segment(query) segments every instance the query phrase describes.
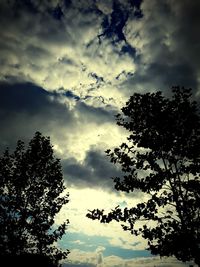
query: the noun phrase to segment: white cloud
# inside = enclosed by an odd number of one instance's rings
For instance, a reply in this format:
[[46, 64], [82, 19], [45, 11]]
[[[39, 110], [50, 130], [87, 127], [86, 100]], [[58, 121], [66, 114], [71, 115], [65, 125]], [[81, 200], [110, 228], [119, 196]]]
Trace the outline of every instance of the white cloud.
[[[190, 263], [188, 262], [184, 263], [179, 261], [172, 257], [166, 258], [168, 257], [159, 258], [161, 257], [151, 257], [126, 259], [113, 255], [105, 257], [103, 257], [102, 251], [85, 252], [75, 249], [77, 250], [72, 250], [67, 261], [72, 263], [77, 264], [89, 263], [99, 267], [142, 267], [140, 266], [146, 267], [150, 267], [154, 266], [159, 267], [185, 267], [189, 265]], [[198, 266], [194, 265], [192, 266], [196, 267]]]
[[71, 242], [75, 244], [81, 245], [85, 244], [85, 242], [78, 240], [76, 240], [74, 241]]
[[91, 263], [96, 264], [96, 254], [90, 252], [86, 252], [80, 251], [77, 249], [73, 250], [72, 250], [68, 259], [70, 260], [68, 261], [71, 261], [76, 264], [77, 263]]
[[189, 263], [183, 263], [179, 261], [174, 258], [166, 258], [154, 257], [126, 259], [123, 259], [119, 257], [115, 256], [104, 257], [104, 266], [102, 267], [114, 267], [112, 266], [119, 267], [123, 266], [126, 267], [142, 267], [140, 266], [146, 267], [150, 267], [154, 266], [159, 267], [184, 267], [188, 266]]

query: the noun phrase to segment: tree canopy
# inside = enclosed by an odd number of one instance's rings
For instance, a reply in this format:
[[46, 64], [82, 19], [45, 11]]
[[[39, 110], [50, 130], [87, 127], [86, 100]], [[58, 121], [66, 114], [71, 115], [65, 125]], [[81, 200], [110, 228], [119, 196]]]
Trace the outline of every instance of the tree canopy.
[[[122, 178], [118, 177], [114, 177], [115, 189], [129, 193], [136, 190], [143, 192], [146, 196], [146, 201], [138, 204], [131, 208], [126, 207], [122, 209], [118, 206], [106, 215], [103, 210], [96, 209], [88, 213], [87, 217], [100, 220], [100, 222], [105, 223], [115, 220], [121, 223], [124, 230], [134, 235], [140, 235], [148, 240], [148, 248], [152, 254], [158, 254], [162, 256], [173, 256], [182, 261], [194, 260], [200, 267], [200, 181], [199, 177], [200, 173], [200, 117], [197, 103], [192, 98], [192, 90], [178, 87], [173, 87], [171, 97], [164, 97], [160, 91], [152, 93], [148, 93], [142, 94], [136, 93], [131, 97], [123, 108], [121, 114], [116, 115], [117, 124], [125, 128], [130, 134], [127, 139], [127, 142], [118, 147], [113, 150], [108, 149], [106, 152], [110, 159], [115, 164], [119, 164], [124, 174]], [[135, 222], [141, 222], [142, 226], [138, 228]]]
[[0, 196], [1, 200], [0, 207], [0, 255], [3, 256], [29, 254], [33, 254], [49, 256], [53, 263], [58, 264], [59, 260], [67, 257], [69, 250], [63, 251], [53, 244], [62, 237], [67, 227], [68, 220], [56, 228], [54, 217], [60, 210], [62, 206], [68, 202], [68, 194], [61, 196], [60, 195], [65, 189], [60, 160], [55, 158], [52, 145], [49, 137], [45, 137], [37, 131], [26, 149], [24, 142], [18, 141], [15, 151], [12, 153], [7, 149], [0, 158]]
[[9, 254], [1, 256], [1, 266], [4, 267], [11, 267], [15, 266], [26, 267], [34, 267], [38, 266], [45, 267], [57, 267], [58, 265], [53, 262], [51, 258], [46, 255], [25, 253], [27, 254], [11, 255]]

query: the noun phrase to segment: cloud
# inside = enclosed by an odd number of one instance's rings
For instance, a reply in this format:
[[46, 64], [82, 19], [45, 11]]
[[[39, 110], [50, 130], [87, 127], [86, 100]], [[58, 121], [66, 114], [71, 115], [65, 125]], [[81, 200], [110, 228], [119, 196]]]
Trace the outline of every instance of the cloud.
[[25, 141], [31, 139], [35, 131], [41, 131], [43, 134], [52, 136], [55, 131], [54, 129], [59, 128], [62, 132], [63, 125], [67, 124], [72, 126], [74, 122], [72, 113], [70, 113], [69, 108], [65, 105], [60, 103], [54, 99], [51, 98], [51, 94], [40, 87], [30, 83], [19, 83], [15, 84], [1, 83], [0, 86], [0, 108], [1, 130], [0, 134], [1, 142], [1, 148], [5, 148], [7, 146], [13, 148], [19, 138]]
[[62, 163], [64, 174], [66, 178], [67, 185], [71, 186], [72, 185], [81, 188], [87, 187], [98, 188], [103, 188], [109, 190], [113, 190], [113, 181], [110, 177], [121, 176], [121, 171], [113, 164], [109, 160], [105, 154], [99, 150], [91, 149], [86, 152], [86, 156], [82, 162], [78, 162], [75, 158], [71, 158], [63, 160]]
[[[199, 39], [198, 30], [200, 22], [197, 10], [199, 9], [199, 1], [190, 1], [186, 0], [175, 3], [171, 0], [167, 0], [160, 2], [152, 1], [150, 5], [148, 1], [64, 1], [23, 1], [19, 1], [1, 1], [2, 12], [0, 17], [1, 45], [1, 79], [8, 80], [17, 79], [21, 81], [30, 81], [50, 90], [58, 90], [62, 87], [73, 92], [78, 97], [89, 97], [91, 102], [99, 97], [103, 97], [104, 101], [111, 103], [119, 107], [133, 91], [165, 90], [173, 85], [178, 84], [191, 87], [197, 90], [199, 82], [199, 62], [196, 56], [199, 50]], [[101, 36], [101, 42], [99, 42], [98, 36]]]
[[[120, 101], [124, 99], [123, 95], [124, 93], [117, 90], [113, 82], [118, 75], [125, 70], [127, 72], [134, 71], [134, 63], [127, 53], [120, 53], [125, 44], [119, 43], [113, 47], [112, 40], [107, 39], [99, 45], [98, 35], [102, 30], [102, 22], [106, 16], [99, 8], [100, 3], [94, 4], [94, 1], [71, 1], [70, 5], [66, 6], [66, 1], [20, 1], [19, 6], [15, 0], [1, 3], [0, 31], [2, 37], [0, 43], [1, 49], [0, 58], [2, 65], [0, 77], [2, 80], [9, 81], [31, 82], [49, 90], [57, 90], [62, 87], [71, 91], [79, 97], [84, 97], [89, 96], [93, 98], [102, 97], [109, 102], [119, 105]], [[60, 19], [55, 19], [54, 12], [59, 8], [63, 14]], [[112, 0], [110, 2], [113, 10]]]
[[[125, 43], [127, 43], [126, 38], [124, 32], [124, 28], [127, 22], [129, 17], [131, 14], [135, 17], [140, 17], [142, 16], [140, 8], [140, 5], [141, 1], [114, 1], [116, 0], [112, 1], [112, 8], [109, 15], [108, 13], [107, 16], [105, 16], [101, 25], [102, 25], [102, 33], [98, 35], [100, 43], [101, 41], [101, 37], [110, 38], [111, 38], [114, 44], [121, 41], [125, 41]], [[109, 10], [104, 8], [109, 6], [107, 5], [103, 5], [100, 7], [105, 7], [102, 9], [107, 11]]]
[[[93, 14], [89, 17], [75, 7], [68, 8], [60, 1], [24, 1], [20, 1], [20, 7], [17, 1], [8, 1], [11, 3], [1, 2], [1, 24], [0, 29], [2, 38], [1, 39], [1, 59], [4, 63], [2, 67], [1, 76], [2, 79], [9, 79], [10, 72], [19, 79], [27, 81], [28, 80], [36, 83], [42, 86], [47, 85], [46, 87], [55, 88], [65, 85], [67, 80], [76, 80], [78, 72], [81, 68], [81, 63], [78, 56], [80, 49], [84, 43], [91, 39], [90, 35], [95, 35], [92, 32], [94, 27], [96, 33], [95, 24], [91, 31], [88, 23], [88, 19], [92, 19]], [[57, 20], [51, 15], [51, 11], [55, 8], [58, 2], [62, 8], [66, 15], [61, 20]], [[68, 59], [71, 64], [67, 64], [62, 59]]]
[[105, 249], [106, 248], [101, 246], [96, 249], [97, 257], [97, 267], [102, 267], [103, 265], [103, 252]]
[[136, 60], [136, 70], [132, 77], [131, 77], [122, 83], [122, 87], [128, 87], [132, 90], [138, 91], [165, 90], [174, 85], [178, 85], [187, 87], [191, 87], [195, 90], [197, 90], [199, 85], [199, 80], [198, 79], [200, 68], [199, 62], [196, 57], [200, 43], [200, 39], [198, 33], [198, 29], [200, 25], [200, 19], [196, 12], [199, 8], [199, 1], [195, 1], [191, 2], [187, 0], [176, 2], [168, 0], [157, 3], [157, 1], [143, 1], [142, 6], [142, 10], [144, 17], [140, 20], [135, 21], [134, 19], [130, 20], [126, 25], [126, 36], [128, 41], [136, 50], [137, 59]]
[[[43, 88], [32, 83], [12, 83], [0, 82], [0, 114], [2, 131], [0, 132], [1, 142], [0, 148], [5, 150], [5, 147], [15, 148], [17, 140], [21, 139], [25, 141], [30, 140], [36, 131], [40, 131], [45, 135], [51, 136], [50, 137], [56, 153], [59, 158], [66, 159], [66, 164], [69, 168], [69, 174], [73, 176], [79, 175], [78, 170], [83, 171], [84, 178], [88, 174], [90, 179], [93, 172], [92, 168], [98, 168], [98, 166], [92, 166], [93, 163], [85, 162], [85, 165], [90, 164], [88, 173], [87, 166], [78, 162], [86, 157], [86, 153], [88, 152], [88, 161], [90, 153], [88, 151], [95, 145], [95, 149], [103, 151], [110, 145], [117, 144], [124, 134], [121, 135], [122, 131], [115, 125], [114, 118], [114, 111], [112, 107], [98, 104], [94, 106], [80, 99], [75, 95], [63, 89], [57, 92], [53, 91], [49, 92]], [[106, 159], [101, 155], [98, 162], [106, 163]], [[70, 167], [75, 164], [78, 169], [73, 172]], [[95, 172], [100, 178], [100, 170], [96, 169]], [[112, 137], [112, 142], [109, 141], [111, 135]], [[108, 169], [109, 164], [106, 164]], [[111, 169], [115, 170], [112, 166]]]
[[105, 106], [103, 107], [97, 107], [90, 105], [88, 105], [84, 102], [79, 102], [76, 107], [80, 117], [80, 119], [83, 123], [87, 121], [87, 122], [91, 121], [95, 121], [95, 123], [100, 124], [108, 122], [114, 122], [114, 115], [116, 115], [117, 111], [111, 109], [113, 108], [108, 106], [107, 111]]
[[79, 245], [84, 245], [86, 243], [84, 242], [79, 240], [76, 240], [72, 242]]
[[[190, 264], [189, 262], [185, 263], [179, 261], [172, 257], [162, 257], [164, 258], [156, 257], [142, 257], [127, 259], [117, 256], [113, 255], [107, 256], [106, 257], [96, 251], [90, 252], [84, 252], [80, 250], [73, 250], [69, 255], [69, 259], [68, 259], [70, 263], [67, 263], [66, 266], [72, 266], [67, 264], [72, 264], [74, 263], [78, 265], [71, 265], [74, 266], [80, 266], [77, 264], [83, 265], [80, 264], [86, 264], [85, 266], [89, 266], [87, 264], [94, 264], [90, 266], [112, 267], [114, 266], [117, 267], [142, 267], [140, 266], [146, 267], [150, 267], [154, 266], [161, 267], [185, 267], [189, 265]], [[98, 256], [101, 255], [101, 257]], [[81, 260], [76, 260], [79, 259]]]
[[97, 261], [97, 253], [95, 252], [88, 252], [77, 250], [79, 249], [75, 249], [71, 251], [70, 256], [69, 258], [68, 256], [68, 262], [64, 263], [64, 266], [77, 266], [92, 267], [96, 267]]
[[139, 258], [125, 259], [112, 255], [114, 256], [109, 256], [104, 258], [104, 266], [102, 267], [109, 267], [114, 266], [119, 267], [123, 266], [124, 267], [133, 267], [131, 266], [138, 267], [142, 267], [140, 266], [146, 267], [150, 267], [154, 266], [161, 267], [184, 267], [188, 266], [188, 263], [183, 263], [179, 261], [174, 258], [167, 258], [153, 257]]

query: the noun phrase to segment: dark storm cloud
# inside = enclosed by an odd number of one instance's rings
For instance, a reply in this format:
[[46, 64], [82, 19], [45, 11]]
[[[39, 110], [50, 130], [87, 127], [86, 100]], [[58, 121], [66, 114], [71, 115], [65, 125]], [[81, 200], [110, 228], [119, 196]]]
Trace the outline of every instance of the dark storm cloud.
[[130, 29], [132, 28], [127, 28], [127, 36], [131, 34], [128, 39], [132, 39], [132, 45], [136, 44], [136, 51], [137, 57], [136, 61], [137, 67], [136, 71], [133, 76], [127, 79], [122, 85], [122, 87], [128, 87], [132, 91], [144, 90], [148, 91], [153, 90], [160, 90], [170, 88], [171, 86], [178, 85], [187, 87], [191, 87], [195, 90], [198, 90], [199, 84], [200, 61], [198, 56], [200, 47], [200, 35], [198, 34], [200, 26], [200, 15], [199, 17], [200, 3], [198, 0], [190, 1], [185, 0], [181, 1], [151, 1], [151, 3], [144, 0], [141, 9], [145, 16], [139, 22], [135, 22], [136, 31]]
[[103, 188], [109, 190], [113, 190], [113, 180], [110, 178], [113, 177], [120, 176], [122, 173], [116, 166], [111, 163], [106, 155], [102, 151], [90, 149], [92, 150], [88, 151], [83, 162], [81, 163], [77, 161], [77, 160], [73, 158], [67, 159], [62, 161], [63, 170], [66, 181], [68, 185], [72, 185], [78, 187], [86, 188], [90, 187], [95, 188]]
[[192, 66], [188, 64], [179, 63], [172, 65], [167, 63], [163, 64], [158, 62], [159, 63], [153, 63], [146, 67], [146, 71], [139, 67], [137, 72], [130, 76], [127, 76], [127, 80], [123, 83], [123, 86], [130, 88], [130, 91], [145, 91], [147, 92], [153, 90], [164, 90], [169, 89], [173, 86], [177, 86], [178, 85], [183, 86], [187, 88], [192, 88], [197, 91], [198, 85], [198, 79]]
[[182, 1], [185, 3], [176, 6], [176, 3], [175, 5], [176, 11], [178, 15], [177, 18], [177, 26], [180, 25], [177, 28], [177, 32], [175, 32], [173, 36], [175, 40], [175, 43], [177, 51], [182, 51], [183, 58], [190, 64], [192, 65], [199, 70], [200, 66], [200, 61], [198, 55], [199, 55], [200, 47], [200, 35], [198, 34], [200, 26], [200, 18], [199, 14], [200, 6], [200, 1], [196, 0], [192, 1], [187, 0], [189, 1]]
[[20, 83], [16, 84], [0, 83], [0, 119], [1, 123], [0, 140], [1, 140], [0, 147], [5, 148], [6, 146], [13, 147], [18, 139], [22, 139], [26, 141], [32, 137], [35, 131], [40, 131], [45, 134], [49, 135], [57, 129], [62, 128], [65, 124], [73, 126], [73, 117], [66, 105], [62, 104], [57, 101], [55, 97], [51, 98], [52, 94], [46, 91], [42, 88], [30, 83]]

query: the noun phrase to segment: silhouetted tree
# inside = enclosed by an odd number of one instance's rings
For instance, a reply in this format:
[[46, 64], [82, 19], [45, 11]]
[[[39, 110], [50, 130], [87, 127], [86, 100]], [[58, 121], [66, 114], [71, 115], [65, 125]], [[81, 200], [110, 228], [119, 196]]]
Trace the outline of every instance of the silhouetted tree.
[[[121, 209], [119, 206], [109, 213], [105, 215], [103, 210], [98, 209], [91, 211], [86, 215], [90, 218], [97, 219], [104, 223], [109, 223], [112, 219], [123, 223], [122, 226], [125, 231], [129, 231], [133, 234], [142, 236], [148, 240], [148, 249], [154, 254], [158, 254], [162, 256], [174, 256], [181, 261], [194, 260], [200, 267], [200, 181], [199, 177], [200, 173], [200, 117], [196, 102], [192, 100], [191, 89], [173, 87], [171, 99], [164, 97], [161, 92], [141, 94], [135, 93], [122, 109], [122, 114], [117, 115], [117, 124], [124, 127], [130, 132], [127, 142], [112, 151], [110, 149], [106, 151], [112, 162], [120, 165], [124, 174], [124, 178], [114, 177], [115, 189], [129, 193], [136, 190], [146, 194], [146, 201], [138, 204], [134, 207]], [[141, 222], [141, 227], [136, 227], [136, 222]]]
[[1, 259], [1, 267], [12, 267], [16, 266], [23, 267], [34, 267], [38, 266], [45, 267], [57, 267], [58, 265], [54, 263], [53, 262], [49, 257], [45, 255], [35, 254], [28, 254], [12, 255], [8, 255], [10, 254], [2, 256], [1, 255], [0, 261]]
[[0, 249], [0, 256], [31, 254], [36, 254], [49, 256], [53, 263], [58, 264], [59, 260], [67, 257], [69, 250], [63, 251], [53, 244], [64, 235], [68, 222], [68, 220], [56, 228], [54, 222], [54, 217], [60, 210], [62, 206], [68, 202], [68, 194], [61, 196], [60, 195], [65, 189], [60, 160], [54, 157], [53, 149], [49, 137], [45, 137], [37, 131], [26, 149], [23, 141], [18, 141], [17, 146], [14, 152], [10, 153], [8, 148], [0, 158]]

